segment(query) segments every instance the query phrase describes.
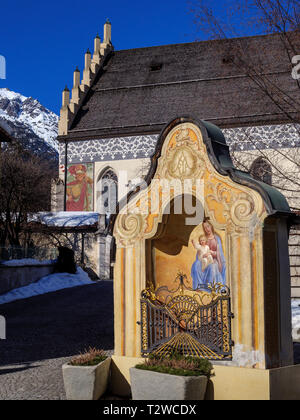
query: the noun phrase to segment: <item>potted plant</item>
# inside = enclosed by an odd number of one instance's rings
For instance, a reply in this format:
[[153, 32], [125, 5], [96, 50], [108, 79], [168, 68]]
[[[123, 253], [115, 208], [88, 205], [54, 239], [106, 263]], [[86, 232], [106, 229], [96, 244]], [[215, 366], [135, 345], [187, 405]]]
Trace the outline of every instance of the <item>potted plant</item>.
[[64, 364], [62, 368], [66, 396], [67, 400], [98, 400], [105, 392], [107, 388], [109, 378], [111, 358], [107, 356], [103, 350], [99, 350], [94, 348], [91, 348], [73, 359], [68, 363]]
[[210, 377], [213, 366], [208, 360], [204, 359], [189, 357], [177, 354], [173, 354], [165, 357], [161, 357], [152, 355], [142, 364], [137, 365], [130, 369], [131, 387], [133, 400], [203, 400], [205, 395], [208, 379]]

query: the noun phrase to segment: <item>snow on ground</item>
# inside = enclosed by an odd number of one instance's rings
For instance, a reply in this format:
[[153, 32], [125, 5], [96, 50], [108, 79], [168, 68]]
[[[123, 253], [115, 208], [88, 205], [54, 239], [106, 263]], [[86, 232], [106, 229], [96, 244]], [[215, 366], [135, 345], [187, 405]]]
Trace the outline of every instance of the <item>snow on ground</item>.
[[55, 273], [42, 278], [38, 281], [27, 286], [26, 286], [12, 290], [7, 293], [0, 296], [0, 305], [14, 301], [27, 298], [34, 296], [56, 291], [58, 290], [70, 288], [78, 286], [90, 284], [95, 284], [89, 277], [86, 272], [79, 267], [77, 267], [77, 274], [61, 273]]
[[292, 299], [292, 321], [293, 337], [293, 341], [298, 342], [300, 342], [300, 299]]

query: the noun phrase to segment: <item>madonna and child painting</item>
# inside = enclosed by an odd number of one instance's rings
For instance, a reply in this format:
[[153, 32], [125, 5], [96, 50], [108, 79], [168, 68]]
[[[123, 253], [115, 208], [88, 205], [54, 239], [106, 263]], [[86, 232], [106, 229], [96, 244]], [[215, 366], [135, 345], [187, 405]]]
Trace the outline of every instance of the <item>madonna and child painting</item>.
[[226, 266], [222, 242], [220, 236], [216, 234], [213, 226], [208, 219], [205, 219], [202, 224], [204, 234], [200, 236], [198, 240], [192, 239], [192, 244], [196, 251], [195, 261], [192, 265], [191, 274], [193, 285], [193, 289], [208, 290], [210, 285], [218, 283], [225, 285], [226, 283]]
[[217, 285], [222, 285], [227, 286], [226, 281], [225, 236], [225, 232], [221, 230], [216, 231], [209, 218], [204, 218], [203, 222], [197, 226], [187, 235], [186, 229], [185, 225], [176, 224], [172, 225], [162, 238], [155, 241], [154, 244], [155, 251], [153, 255], [155, 255], [155, 288], [165, 287], [169, 290], [174, 290], [179, 271], [187, 275], [186, 284], [191, 290], [209, 292]]

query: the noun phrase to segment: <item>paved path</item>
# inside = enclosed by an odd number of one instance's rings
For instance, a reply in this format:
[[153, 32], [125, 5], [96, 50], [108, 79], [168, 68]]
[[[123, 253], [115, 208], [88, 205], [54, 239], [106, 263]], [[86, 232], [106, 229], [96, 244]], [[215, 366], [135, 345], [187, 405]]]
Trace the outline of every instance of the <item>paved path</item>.
[[[113, 348], [113, 282], [99, 282], [92, 285], [82, 286], [71, 289], [67, 289], [0, 306], [0, 315], [5, 315], [7, 322], [7, 340], [0, 340], [0, 400], [30, 399], [35, 400], [54, 400], [65, 399], [61, 370], [61, 365], [75, 355], [90, 346], [102, 348], [111, 353]], [[300, 364], [300, 343], [294, 345], [295, 353], [295, 361]]]
[[0, 340], [0, 400], [13, 399], [34, 399], [51, 400], [65, 399], [62, 379], [61, 368], [63, 363], [90, 346], [101, 348], [111, 353], [113, 349], [113, 283], [104, 281], [89, 285], [81, 286], [10, 303], [0, 306], [0, 315], [5, 316], [7, 323], [7, 340]]

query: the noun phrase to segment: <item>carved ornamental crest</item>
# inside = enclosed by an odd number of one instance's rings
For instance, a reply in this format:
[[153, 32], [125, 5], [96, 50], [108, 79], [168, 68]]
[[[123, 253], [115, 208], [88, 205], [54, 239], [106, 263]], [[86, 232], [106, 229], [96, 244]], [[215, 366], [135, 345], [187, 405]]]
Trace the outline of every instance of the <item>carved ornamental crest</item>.
[[[203, 160], [200, 156], [198, 145], [190, 136], [190, 131], [186, 128], [178, 130], [173, 144], [169, 145], [166, 155], [161, 163], [163, 170], [163, 176], [167, 179], [177, 179], [181, 180], [188, 179], [195, 179], [201, 177], [205, 168], [205, 164]], [[199, 163], [199, 158], [200, 160], [200, 166]]]

